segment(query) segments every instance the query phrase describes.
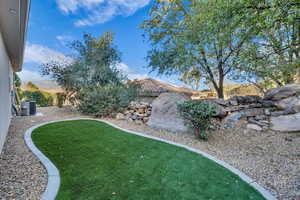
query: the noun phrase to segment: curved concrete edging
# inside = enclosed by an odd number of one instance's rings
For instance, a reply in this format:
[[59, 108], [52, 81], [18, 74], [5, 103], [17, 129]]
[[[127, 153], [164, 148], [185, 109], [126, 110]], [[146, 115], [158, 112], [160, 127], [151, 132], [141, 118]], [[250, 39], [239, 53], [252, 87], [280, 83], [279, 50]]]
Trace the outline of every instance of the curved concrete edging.
[[60, 183], [60, 178], [58, 169], [55, 166], [44, 154], [40, 152], [36, 146], [33, 143], [31, 136], [32, 131], [37, 128], [47, 124], [65, 121], [80, 120], [92, 120], [102, 122], [128, 133], [159, 141], [177, 146], [196, 153], [201, 155], [207, 158], [224, 167], [233, 173], [237, 175], [244, 181], [254, 188], [259, 192], [268, 200], [276, 200], [276, 198], [269, 192], [248, 176], [242, 172], [228, 164], [204, 152], [195, 149], [185, 145], [166, 140], [156, 137], [147, 135], [137, 132], [124, 129], [116, 125], [111, 123], [104, 120], [97, 119], [91, 118], [72, 118], [68, 119], [46, 122], [36, 126], [32, 127], [25, 132], [25, 141], [27, 145], [30, 149], [40, 160], [47, 170], [48, 176], [48, 181], [46, 189], [42, 196], [42, 200], [54, 200], [58, 192], [59, 187]]

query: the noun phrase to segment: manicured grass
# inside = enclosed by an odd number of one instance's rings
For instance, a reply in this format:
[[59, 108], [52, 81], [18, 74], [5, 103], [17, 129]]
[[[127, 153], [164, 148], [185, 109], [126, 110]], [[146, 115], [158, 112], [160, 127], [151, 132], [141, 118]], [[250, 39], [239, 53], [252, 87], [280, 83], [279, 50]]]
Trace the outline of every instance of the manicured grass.
[[37, 147], [56, 165], [60, 172], [61, 178], [61, 185], [57, 199], [108, 200], [191, 200], [226, 199], [233, 200], [264, 199], [257, 191], [244, 182], [237, 176], [226, 169], [203, 157], [197, 154], [172, 145], [134, 135], [127, 133], [100, 122], [87, 120], [70, 121], [59, 122], [43, 126], [35, 130], [32, 135], [33, 140]]

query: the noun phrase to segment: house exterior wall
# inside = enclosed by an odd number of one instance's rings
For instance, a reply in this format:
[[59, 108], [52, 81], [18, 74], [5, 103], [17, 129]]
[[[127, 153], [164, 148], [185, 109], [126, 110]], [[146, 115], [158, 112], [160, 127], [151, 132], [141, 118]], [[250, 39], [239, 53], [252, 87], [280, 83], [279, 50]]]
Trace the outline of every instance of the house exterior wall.
[[0, 31], [0, 103], [0, 152], [1, 154], [2, 150], [11, 120], [11, 94], [10, 96], [11, 91], [13, 78], [13, 74], [11, 64], [7, 54], [6, 47], [5, 49], [4, 43], [1, 32], [1, 29]]

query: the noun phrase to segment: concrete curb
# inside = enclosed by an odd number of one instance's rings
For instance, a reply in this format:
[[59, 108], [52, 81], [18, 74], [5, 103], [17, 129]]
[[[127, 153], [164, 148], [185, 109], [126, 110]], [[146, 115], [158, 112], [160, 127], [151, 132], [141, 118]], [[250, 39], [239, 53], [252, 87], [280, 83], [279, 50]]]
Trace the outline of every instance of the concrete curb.
[[276, 200], [276, 198], [269, 192], [248, 176], [242, 172], [228, 164], [204, 152], [195, 149], [185, 145], [166, 140], [156, 137], [147, 135], [137, 132], [124, 129], [116, 125], [111, 123], [104, 120], [97, 119], [91, 118], [72, 118], [68, 119], [46, 122], [36, 126], [32, 127], [25, 132], [25, 141], [27, 145], [30, 149], [40, 160], [47, 170], [48, 176], [48, 182], [47, 187], [44, 193], [43, 192], [42, 200], [54, 200], [59, 188], [60, 182], [60, 178], [58, 169], [55, 166], [45, 155], [41, 153], [33, 143], [31, 138], [31, 134], [33, 130], [44, 125], [59, 122], [65, 121], [82, 120], [92, 120], [102, 122], [128, 133], [159, 141], [177, 146], [196, 153], [211, 160], [220, 165], [224, 167], [233, 173], [237, 175], [244, 181], [250, 185], [258, 191], [268, 200]]

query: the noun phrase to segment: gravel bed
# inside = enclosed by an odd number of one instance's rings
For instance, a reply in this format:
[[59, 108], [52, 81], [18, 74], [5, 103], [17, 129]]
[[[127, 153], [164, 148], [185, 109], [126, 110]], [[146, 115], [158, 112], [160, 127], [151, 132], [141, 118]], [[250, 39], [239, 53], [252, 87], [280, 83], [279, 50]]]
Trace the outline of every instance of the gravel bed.
[[[300, 200], [300, 133], [288, 133], [258, 132], [245, 129], [243, 125], [235, 129], [215, 132], [211, 135], [208, 142], [196, 140], [193, 135], [185, 133], [177, 133], [151, 128], [147, 126], [121, 120], [104, 119], [123, 128], [166, 139], [175, 142], [187, 145], [210, 154], [228, 163], [242, 171], [259, 183], [280, 199], [287, 199]], [[45, 170], [41, 164], [33, 154], [29, 151], [24, 142], [23, 133], [29, 128], [34, 125], [49, 121], [83, 116], [67, 107], [62, 109], [55, 107], [50, 107], [46, 108], [39, 108], [37, 113], [42, 113], [44, 116], [23, 117], [19, 117], [12, 120], [11, 126], [0, 159], [0, 199], [8, 200], [13, 199], [32, 200], [39, 199], [47, 183], [47, 175]]]
[[43, 166], [27, 147], [23, 138], [23, 136], [26, 130], [31, 127], [38, 124], [49, 121], [69, 118], [81, 116], [78, 113], [74, 112], [67, 108], [61, 109], [54, 107], [50, 107], [46, 108], [38, 108], [38, 113], [42, 113], [44, 116], [19, 117], [13, 118], [11, 124], [0, 158], [0, 200], [38, 200], [45, 189], [47, 182], [47, 172]]

